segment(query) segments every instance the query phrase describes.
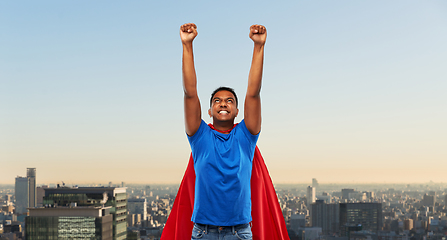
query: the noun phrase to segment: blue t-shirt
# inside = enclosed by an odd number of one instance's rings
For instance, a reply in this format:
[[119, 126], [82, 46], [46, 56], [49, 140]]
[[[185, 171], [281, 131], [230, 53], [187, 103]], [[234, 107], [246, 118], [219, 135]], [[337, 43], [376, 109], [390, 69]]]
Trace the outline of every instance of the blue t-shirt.
[[229, 134], [220, 133], [212, 129], [202, 120], [199, 128], [193, 136], [188, 136], [192, 151], [194, 162], [194, 167], [196, 176], [194, 209], [191, 220], [196, 223], [220, 226], [230, 226], [247, 223], [251, 221], [251, 197], [250, 182], [252, 171], [252, 163], [257, 140], [259, 135], [252, 135], [248, 130], [243, 119]]

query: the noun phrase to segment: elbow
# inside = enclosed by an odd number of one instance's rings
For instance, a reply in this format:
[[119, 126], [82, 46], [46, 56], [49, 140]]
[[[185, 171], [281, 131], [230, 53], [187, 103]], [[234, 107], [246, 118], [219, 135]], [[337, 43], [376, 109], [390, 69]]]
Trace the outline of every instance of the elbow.
[[193, 98], [198, 97], [197, 92], [197, 91], [193, 86], [192, 88], [184, 87], [184, 97], [187, 98]]
[[260, 92], [256, 92], [258, 93], [247, 93], [246, 96], [246, 100], [260, 100]]

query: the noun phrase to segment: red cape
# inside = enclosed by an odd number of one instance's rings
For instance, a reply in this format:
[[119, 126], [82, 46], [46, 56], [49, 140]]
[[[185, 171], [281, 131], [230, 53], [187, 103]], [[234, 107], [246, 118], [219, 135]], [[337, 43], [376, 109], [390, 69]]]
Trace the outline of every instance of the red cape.
[[[254, 240], [284, 240], [289, 239], [285, 223], [272, 182], [265, 164], [258, 147], [256, 147], [253, 162], [251, 182], [252, 216], [252, 231]], [[172, 209], [163, 231], [161, 238], [163, 240], [190, 240], [192, 232], [193, 224], [191, 220], [194, 204], [195, 178], [195, 174], [192, 155], [191, 156]]]

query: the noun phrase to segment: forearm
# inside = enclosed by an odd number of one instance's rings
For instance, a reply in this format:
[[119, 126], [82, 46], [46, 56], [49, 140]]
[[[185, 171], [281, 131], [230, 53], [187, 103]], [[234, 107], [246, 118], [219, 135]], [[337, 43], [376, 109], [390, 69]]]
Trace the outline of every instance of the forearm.
[[201, 113], [201, 109], [199, 100], [197, 92], [197, 85], [196, 74], [194, 64], [194, 58], [193, 53], [192, 42], [183, 44], [182, 70], [183, 76], [184, 100], [185, 122], [185, 128], [187, 135], [192, 136], [196, 132], [200, 125]]
[[182, 44], [183, 46], [182, 70], [183, 76], [183, 85], [185, 98], [197, 97], [197, 85], [196, 74], [194, 64], [194, 60], [192, 42], [188, 42], [190, 43], [186, 43]]
[[252, 63], [249, 74], [247, 91], [245, 101], [244, 117], [247, 128], [251, 134], [258, 134], [261, 128], [261, 104], [260, 93], [262, 82], [263, 65], [264, 49], [264, 44], [255, 44], [253, 52], [253, 56]]
[[264, 45], [259, 44], [255, 44], [253, 52], [252, 64], [250, 69], [248, 81], [247, 93], [246, 97], [259, 97], [262, 83], [263, 66], [264, 52]]

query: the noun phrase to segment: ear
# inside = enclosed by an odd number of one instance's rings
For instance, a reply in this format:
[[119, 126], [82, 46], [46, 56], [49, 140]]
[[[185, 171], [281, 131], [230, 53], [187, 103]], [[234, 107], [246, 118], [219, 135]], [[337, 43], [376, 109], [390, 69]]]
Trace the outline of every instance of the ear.
[[212, 114], [211, 107], [208, 111], [209, 116], [212, 117]]
[[239, 110], [240, 109], [237, 109], [236, 118], [238, 116]]

